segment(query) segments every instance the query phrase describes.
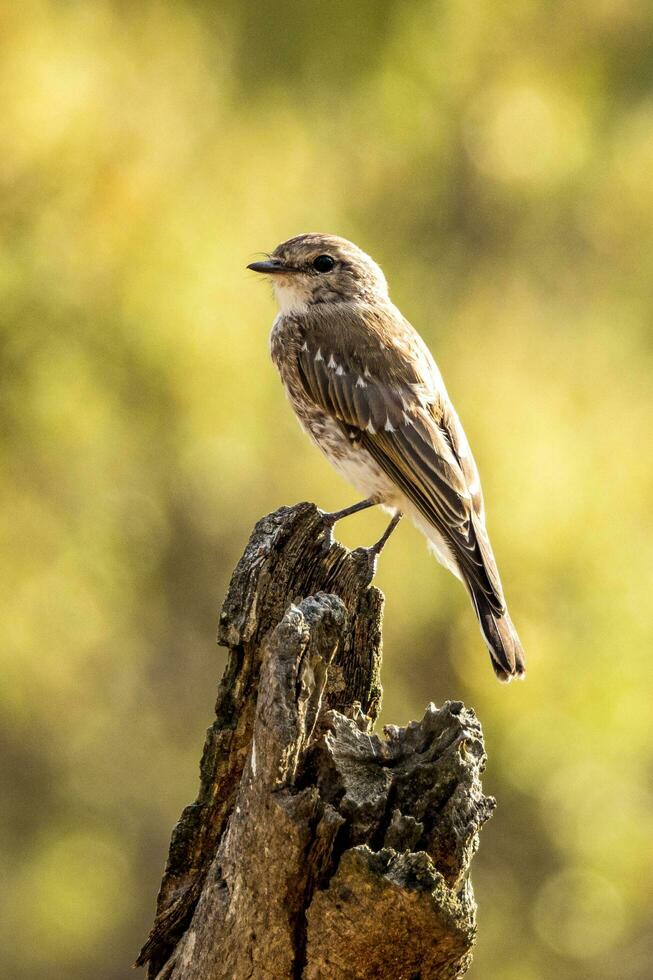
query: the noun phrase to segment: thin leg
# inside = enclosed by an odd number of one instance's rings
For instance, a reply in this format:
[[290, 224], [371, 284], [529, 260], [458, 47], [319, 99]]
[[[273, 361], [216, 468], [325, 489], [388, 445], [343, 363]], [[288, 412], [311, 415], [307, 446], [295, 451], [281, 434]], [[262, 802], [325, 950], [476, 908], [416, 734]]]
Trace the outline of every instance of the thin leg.
[[392, 518], [392, 519], [382, 536], [369, 550], [373, 553], [378, 556], [381, 552], [387, 541], [399, 523], [403, 515], [400, 511], [397, 511]]
[[329, 524], [333, 525], [338, 521], [345, 517], [355, 514], [378, 504], [378, 500], [374, 497], [370, 497], [342, 510], [325, 514], [325, 519]]

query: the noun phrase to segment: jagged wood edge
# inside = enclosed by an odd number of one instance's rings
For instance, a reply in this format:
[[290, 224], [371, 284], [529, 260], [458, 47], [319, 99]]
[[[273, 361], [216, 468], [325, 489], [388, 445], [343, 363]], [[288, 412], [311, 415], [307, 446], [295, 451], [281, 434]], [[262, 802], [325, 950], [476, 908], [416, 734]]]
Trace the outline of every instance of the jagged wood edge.
[[370, 585], [374, 569], [365, 550], [351, 552], [333, 540], [332, 527], [313, 503], [304, 502], [292, 507], [282, 507], [257, 522], [244, 553], [234, 571], [219, 620], [218, 643], [229, 648], [227, 662], [216, 699], [216, 719], [208, 730], [200, 765], [200, 788], [196, 801], [185, 808], [172, 834], [168, 858], [158, 895], [155, 923], [135, 965], [149, 964], [149, 976], [154, 978], [188, 925], [200, 895], [207, 870], [231, 813], [249, 748], [259, 676], [262, 640], [281, 620], [289, 602], [324, 590], [340, 596], [350, 616], [331, 670], [324, 703], [350, 714], [357, 704], [373, 723], [379, 712], [382, 692], [380, 680], [382, 593]]

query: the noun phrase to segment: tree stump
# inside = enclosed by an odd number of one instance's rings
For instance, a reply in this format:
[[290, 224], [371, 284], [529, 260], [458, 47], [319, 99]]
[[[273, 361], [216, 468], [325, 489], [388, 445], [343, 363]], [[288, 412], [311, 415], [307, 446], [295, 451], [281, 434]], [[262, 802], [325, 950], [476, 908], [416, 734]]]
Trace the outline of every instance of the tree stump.
[[490, 817], [495, 801], [483, 796], [480, 778], [486, 760], [482, 732], [474, 713], [458, 701], [427, 707], [423, 719], [404, 728], [387, 725], [382, 738], [371, 731], [382, 701], [380, 680], [382, 595], [371, 583], [375, 567], [364, 549], [351, 552], [332, 540], [331, 526], [313, 504], [282, 508], [259, 521], [235, 570], [220, 619], [218, 641], [230, 649], [201, 763], [201, 784], [197, 801], [185, 809], [174, 831], [159, 895], [154, 927], [137, 960], [154, 980], [204, 980], [368, 978], [408, 980], [462, 977], [471, 962], [476, 910], [469, 872], [481, 825]]

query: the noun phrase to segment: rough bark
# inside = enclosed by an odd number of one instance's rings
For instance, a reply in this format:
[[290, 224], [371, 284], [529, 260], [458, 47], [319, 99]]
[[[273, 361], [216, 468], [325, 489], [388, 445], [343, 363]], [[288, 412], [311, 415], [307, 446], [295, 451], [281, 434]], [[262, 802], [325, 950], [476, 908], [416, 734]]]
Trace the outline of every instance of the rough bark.
[[197, 801], [186, 808], [174, 831], [158, 899], [155, 925], [137, 961], [159, 980], [220, 980], [322, 978], [455, 978], [467, 972], [475, 935], [475, 904], [468, 872], [480, 829], [495, 803], [482, 795], [480, 776], [486, 763], [481, 727], [473, 712], [457, 701], [428, 707], [422, 720], [402, 728], [387, 726], [382, 738], [372, 732], [381, 699], [380, 677], [382, 594], [370, 584], [375, 568], [366, 550], [351, 552], [332, 540], [331, 528], [316, 506], [307, 503], [276, 511], [259, 522], [234, 573], [220, 619], [219, 642], [230, 649], [201, 763], [201, 784]]

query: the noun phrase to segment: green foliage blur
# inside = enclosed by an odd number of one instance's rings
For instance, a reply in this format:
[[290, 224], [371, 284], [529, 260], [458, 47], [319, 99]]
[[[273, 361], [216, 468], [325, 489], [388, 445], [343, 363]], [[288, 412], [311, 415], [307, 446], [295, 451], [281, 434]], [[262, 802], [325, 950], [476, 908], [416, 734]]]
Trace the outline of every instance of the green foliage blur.
[[[377, 581], [386, 594], [383, 720], [403, 723], [422, 714], [426, 702], [459, 697], [475, 707], [485, 727], [489, 757], [484, 789], [500, 801], [473, 868], [480, 913], [474, 980], [644, 980], [652, 971], [653, 573], [652, 363], [653, 273], [653, 14], [646, 0], [440, 0], [189, 2], [178, 0], [20, 0], [0, 13], [0, 215], [2, 643], [0, 734], [3, 778], [0, 842], [2, 974], [15, 980], [124, 978], [149, 927], [172, 824], [196, 792], [198, 760], [224, 658], [213, 641], [225, 585], [255, 520], [279, 505], [309, 498], [332, 510], [356, 499], [299, 431], [269, 359], [266, 339], [275, 310], [268, 287], [244, 266], [291, 235], [311, 229], [343, 234], [371, 253], [385, 269], [395, 301], [426, 338], [440, 365], [481, 467], [493, 540], [513, 614], [527, 651], [529, 675], [524, 684], [497, 685], [463, 588], [431, 559], [418, 532], [402, 525], [382, 559]], [[344, 521], [337, 532], [349, 546], [373, 542], [386, 520], [376, 512]]]

